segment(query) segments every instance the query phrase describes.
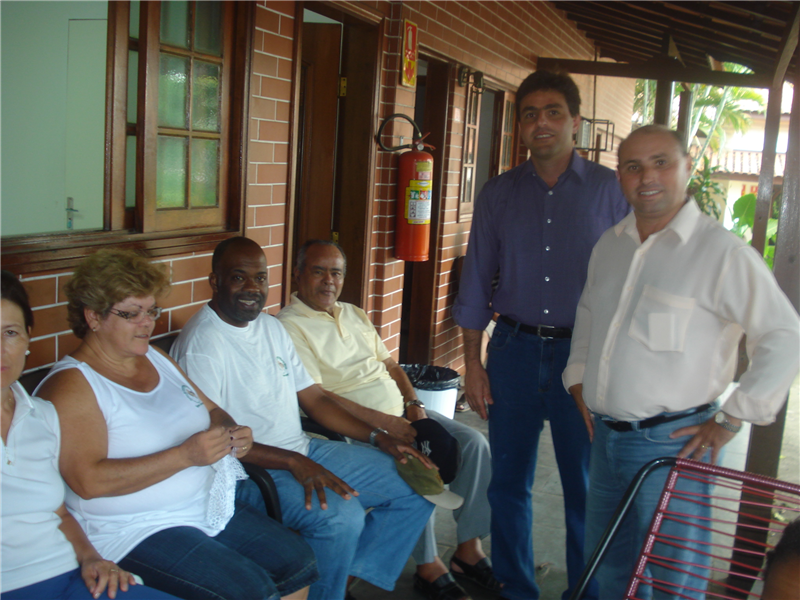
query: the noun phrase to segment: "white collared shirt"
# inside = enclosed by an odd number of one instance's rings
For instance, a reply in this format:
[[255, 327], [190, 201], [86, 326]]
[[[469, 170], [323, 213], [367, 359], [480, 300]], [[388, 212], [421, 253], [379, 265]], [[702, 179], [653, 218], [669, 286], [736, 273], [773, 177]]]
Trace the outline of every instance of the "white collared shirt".
[[584, 401], [592, 412], [625, 421], [639, 420], [665, 412], [683, 411], [719, 398], [734, 376], [741, 333], [746, 332], [750, 366], [723, 408], [728, 414], [760, 425], [772, 422], [785, 399], [786, 393], [798, 371], [800, 348], [799, 316], [756, 251], [699, 211], [694, 201], [688, 201], [666, 227], [641, 243], [633, 212], [603, 235], [593, 250], [586, 284], [577, 311], [570, 356], [562, 381], [567, 388], [582, 382]]

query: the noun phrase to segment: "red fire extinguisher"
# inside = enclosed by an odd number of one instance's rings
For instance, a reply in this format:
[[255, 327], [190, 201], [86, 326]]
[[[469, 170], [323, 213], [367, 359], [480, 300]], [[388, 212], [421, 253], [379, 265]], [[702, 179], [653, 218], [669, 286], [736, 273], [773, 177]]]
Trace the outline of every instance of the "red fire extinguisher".
[[[411, 148], [399, 156], [398, 162], [395, 239], [395, 257], [401, 260], [419, 262], [429, 260], [430, 228], [432, 207], [433, 165], [433, 156], [422, 149], [425, 147], [434, 148], [423, 142], [424, 137], [414, 121], [401, 113], [387, 118], [381, 126], [378, 133], [378, 142], [384, 150], [393, 151], [405, 148]], [[396, 117], [404, 118], [413, 124], [416, 132], [412, 144], [388, 148], [381, 143], [381, 133], [387, 122]]]

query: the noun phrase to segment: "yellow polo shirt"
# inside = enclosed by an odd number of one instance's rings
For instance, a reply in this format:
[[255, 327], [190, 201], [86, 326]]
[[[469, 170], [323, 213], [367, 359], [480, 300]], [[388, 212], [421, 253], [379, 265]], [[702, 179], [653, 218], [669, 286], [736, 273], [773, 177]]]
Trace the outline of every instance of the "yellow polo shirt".
[[395, 416], [403, 414], [403, 398], [396, 384], [382, 362], [391, 356], [363, 310], [351, 304], [336, 302], [332, 314], [310, 308], [293, 293], [290, 304], [281, 310], [277, 316], [293, 340], [297, 353], [314, 381], [326, 389], [361, 405]]

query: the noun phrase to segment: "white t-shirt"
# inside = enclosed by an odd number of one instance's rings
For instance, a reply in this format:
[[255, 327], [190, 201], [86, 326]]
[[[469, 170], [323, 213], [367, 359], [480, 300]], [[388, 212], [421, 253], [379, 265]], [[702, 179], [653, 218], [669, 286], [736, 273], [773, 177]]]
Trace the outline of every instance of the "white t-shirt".
[[171, 355], [205, 394], [226, 411], [239, 423], [244, 423], [251, 427], [256, 442], [308, 455], [309, 438], [301, 428], [297, 392], [314, 384], [299, 358], [287, 332], [275, 318], [263, 313], [245, 327], [235, 327], [224, 322], [207, 304], [186, 325], [171, 348]]
[[78, 567], [75, 551], [60, 529], [61, 519], [55, 512], [64, 502], [65, 486], [59, 472], [60, 432], [57, 413], [51, 403], [28, 395], [19, 383], [15, 382], [11, 387], [16, 401], [15, 411], [5, 444], [0, 449], [2, 464], [2, 539], [0, 558], [2, 566], [2, 592], [7, 592], [61, 575]]
[[[208, 429], [210, 422], [209, 412], [189, 383], [167, 358], [150, 347], [147, 356], [158, 371], [159, 381], [153, 390], [144, 394], [117, 384], [96, 373], [90, 366], [69, 356], [56, 363], [49, 375], [68, 368], [78, 368], [91, 386], [106, 421], [108, 434], [108, 459], [141, 457], [179, 445], [195, 433]], [[195, 527], [212, 537], [223, 530], [207, 526], [206, 513], [210, 490], [216, 474], [212, 466], [187, 468], [158, 483], [130, 494], [84, 500], [68, 488], [66, 495], [67, 504], [102, 557], [118, 562], [143, 540], [161, 530], [181, 526]]]

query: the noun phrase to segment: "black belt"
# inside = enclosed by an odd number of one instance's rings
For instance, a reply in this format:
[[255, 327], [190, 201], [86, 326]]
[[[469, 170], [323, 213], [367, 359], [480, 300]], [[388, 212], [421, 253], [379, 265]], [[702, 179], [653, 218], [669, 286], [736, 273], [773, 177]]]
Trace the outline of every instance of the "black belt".
[[511, 327], [518, 327], [521, 332], [536, 335], [545, 339], [553, 338], [564, 339], [572, 338], [572, 332], [571, 328], [563, 327], [555, 327], [540, 325], [533, 326], [520, 323], [506, 316], [499, 316], [500, 320]]
[[[638, 429], [644, 429], [653, 427], [665, 423], [673, 421], [705, 411], [714, 406], [709, 403], [679, 414], [669, 415], [661, 415], [638, 421]], [[633, 427], [631, 422], [610, 420], [600, 419], [604, 424], [615, 431], [621, 432], [632, 431]]]

